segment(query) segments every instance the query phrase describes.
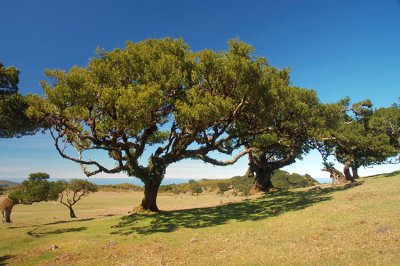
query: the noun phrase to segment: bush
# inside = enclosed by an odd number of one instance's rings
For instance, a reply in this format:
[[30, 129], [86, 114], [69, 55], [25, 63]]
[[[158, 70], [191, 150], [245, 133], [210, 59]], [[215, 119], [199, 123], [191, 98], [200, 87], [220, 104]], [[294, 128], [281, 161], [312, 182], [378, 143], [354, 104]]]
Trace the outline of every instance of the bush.
[[240, 193], [245, 196], [248, 196], [252, 187], [253, 182], [253, 178], [249, 178], [248, 176], [236, 176], [232, 178], [232, 182], [234, 189], [237, 194]]
[[230, 187], [230, 185], [226, 183], [221, 183], [223, 182], [217, 184], [218, 188], [218, 192], [216, 193], [220, 194], [224, 194], [224, 192], [228, 191]]
[[189, 182], [189, 183], [191, 187], [191, 189], [190, 187], [192, 195], [196, 194], [197, 196], [200, 193], [204, 192], [203, 191], [202, 187], [197, 183], [195, 181], [193, 182]]

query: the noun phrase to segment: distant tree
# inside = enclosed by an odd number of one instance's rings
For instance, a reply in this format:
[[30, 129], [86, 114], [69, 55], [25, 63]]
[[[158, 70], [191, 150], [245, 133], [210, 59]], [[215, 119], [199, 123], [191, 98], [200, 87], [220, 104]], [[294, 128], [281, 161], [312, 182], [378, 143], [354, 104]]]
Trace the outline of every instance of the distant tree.
[[10, 218], [13, 206], [17, 204], [31, 205], [36, 202], [57, 200], [60, 192], [60, 187], [56, 186], [54, 182], [48, 182], [49, 175], [45, 173], [33, 173], [29, 175], [28, 179], [23, 181], [20, 185], [18, 189], [9, 194], [5, 201], [4, 201], [7, 208], [4, 208], [4, 212], [5, 222], [10, 223], [11, 219]]
[[189, 180], [190, 189], [193, 196], [194, 194], [198, 195], [198, 194], [203, 192], [203, 190], [201, 186], [195, 181], [193, 180]]
[[224, 192], [228, 191], [230, 187], [230, 185], [228, 183], [224, 182], [221, 182], [217, 183], [218, 190], [217, 193], [220, 194], [224, 194]]
[[0, 195], [3, 195], [4, 193], [4, 189], [2, 185], [0, 185]]
[[82, 197], [87, 196], [91, 193], [97, 192], [97, 186], [93, 183], [86, 180], [78, 179], [72, 179], [70, 182], [62, 181], [57, 182], [58, 186], [62, 187], [62, 191], [59, 195], [59, 202], [66, 206], [69, 210], [70, 216], [72, 218], [77, 218], [74, 211], [73, 207], [77, 202], [81, 200]]
[[[237, 120], [250, 105], [250, 99], [256, 99], [259, 91], [268, 90], [281, 80], [281, 72], [268, 64], [267, 59], [253, 56], [253, 47], [237, 40], [229, 41], [229, 51], [218, 52], [207, 50], [192, 52], [183, 41], [167, 38], [160, 40], [152, 39], [136, 43], [128, 42], [125, 48], [113, 50], [109, 52], [99, 51], [96, 57], [91, 59], [87, 67], [73, 67], [67, 72], [58, 70], [46, 71], [47, 76], [52, 79], [52, 84], [43, 83], [45, 98], [35, 95], [30, 98], [30, 116], [44, 120], [52, 126], [51, 133], [55, 141], [56, 148], [62, 157], [80, 164], [88, 177], [101, 172], [110, 173], [125, 172], [130, 176], [139, 178], [144, 184], [144, 197], [141, 204], [142, 210], [159, 211], [156, 202], [159, 188], [167, 168], [171, 164], [184, 159], [199, 159], [215, 165], [226, 165], [234, 163], [249, 151], [241, 151], [233, 156], [234, 151], [242, 147], [241, 138], [232, 130]], [[96, 150], [104, 152], [108, 157], [117, 163], [112, 168], [89, 158], [91, 153]], [[218, 152], [230, 156], [225, 162], [212, 157], [213, 152]], [[148, 155], [147, 164], [141, 164], [144, 155]], [[240, 134], [249, 133], [241, 130]]]
[[246, 176], [238, 176], [232, 177], [232, 184], [234, 188], [237, 193], [239, 192], [242, 193], [243, 196], [248, 196], [250, 193], [253, 183], [254, 183], [252, 178], [249, 178], [249, 177], [245, 175]]
[[[323, 156], [325, 170], [331, 173], [331, 177], [337, 175], [339, 182], [348, 181], [353, 182], [355, 178], [359, 178], [358, 171], [359, 167], [388, 163], [392, 157], [396, 154], [396, 150], [391, 144], [390, 139], [384, 131], [377, 130], [370, 126], [370, 121], [374, 115], [374, 110], [372, 107], [372, 102], [368, 100], [361, 101], [352, 105], [349, 98], [345, 98], [336, 105], [336, 111], [341, 114], [337, 128], [331, 131], [329, 137], [325, 138], [320, 147], [320, 151]], [[339, 170], [334, 168], [333, 163], [328, 161], [329, 156], [334, 156], [336, 160], [344, 165], [343, 172], [343, 176]]]
[[9, 138], [35, 134], [42, 126], [40, 122], [29, 119], [26, 114], [28, 104], [25, 97], [18, 93], [19, 71], [14, 67], [4, 67], [4, 65], [0, 63], [0, 138]]

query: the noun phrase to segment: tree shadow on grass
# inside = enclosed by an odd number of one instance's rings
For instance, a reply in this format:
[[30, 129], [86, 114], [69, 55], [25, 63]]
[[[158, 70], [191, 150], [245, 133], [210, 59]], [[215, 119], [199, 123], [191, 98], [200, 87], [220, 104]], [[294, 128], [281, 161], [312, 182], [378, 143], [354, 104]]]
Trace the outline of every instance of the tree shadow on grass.
[[26, 233], [29, 235], [37, 238], [44, 237], [50, 235], [60, 234], [72, 232], [78, 232], [83, 231], [87, 229], [87, 227], [69, 228], [52, 230], [52, 231], [47, 230], [47, 228], [46, 228], [37, 227]]
[[0, 256], [0, 266], [6, 265], [8, 264], [7, 261], [12, 258], [16, 256], [10, 255], [6, 255], [4, 256]]
[[[85, 218], [83, 219], [70, 220], [64, 221], [58, 221], [42, 224], [41, 225], [39, 224], [33, 225], [33, 227], [38, 227], [42, 225], [53, 225], [62, 224], [71, 223], [82, 222], [94, 220], [96, 218]], [[32, 225], [25, 225], [23, 226], [8, 226], [7, 229], [16, 229], [23, 228], [32, 227]]]
[[81, 222], [90, 221], [96, 219], [94, 218], [85, 218], [83, 219], [78, 219], [63, 221], [59, 221], [43, 224], [44, 225], [51, 225], [62, 224], [69, 223], [74, 222], [72, 223]]
[[256, 221], [280, 215], [287, 212], [299, 210], [306, 208], [316, 203], [326, 201], [332, 198], [331, 193], [335, 191], [339, 191], [348, 189], [360, 184], [359, 182], [340, 187], [336, 187], [305, 191], [281, 191], [271, 194], [267, 194], [257, 199], [223, 205], [212, 207], [181, 210], [160, 212], [161, 213], [137, 213], [124, 217], [114, 228], [113, 234], [127, 235], [134, 234], [146, 235], [159, 232], [172, 232], [181, 228], [202, 228], [225, 224], [231, 221], [245, 222], [246, 221]]

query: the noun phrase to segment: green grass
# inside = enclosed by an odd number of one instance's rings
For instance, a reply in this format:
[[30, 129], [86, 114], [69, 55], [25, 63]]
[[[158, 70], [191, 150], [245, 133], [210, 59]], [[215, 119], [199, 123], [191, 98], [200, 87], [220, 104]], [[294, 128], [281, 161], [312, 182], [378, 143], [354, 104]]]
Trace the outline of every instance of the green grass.
[[[400, 194], [398, 190], [400, 183], [400, 175], [387, 174], [364, 179], [357, 185], [309, 191], [302, 189], [276, 193], [241, 201], [244, 198], [215, 195], [204, 195], [198, 196], [162, 194], [159, 198], [159, 207], [167, 211], [156, 214], [128, 214], [134, 205], [139, 204], [142, 194], [137, 192], [101, 192], [86, 198], [77, 205], [78, 220], [69, 220], [67, 209], [57, 203], [48, 202], [26, 206], [16, 206], [12, 218], [15, 222], [10, 225], [0, 224], [0, 264], [21, 265], [57, 265], [61, 264], [80, 265], [301, 265], [400, 265]], [[60, 247], [54, 251], [47, 250], [52, 244]]]

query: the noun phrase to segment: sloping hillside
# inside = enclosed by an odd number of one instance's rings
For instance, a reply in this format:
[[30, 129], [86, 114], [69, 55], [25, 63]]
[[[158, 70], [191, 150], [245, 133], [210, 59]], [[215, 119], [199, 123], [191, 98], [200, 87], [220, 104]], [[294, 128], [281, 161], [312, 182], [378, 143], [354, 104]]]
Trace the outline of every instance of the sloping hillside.
[[[66, 210], [58, 203], [42, 203], [29, 206], [16, 205], [13, 225], [0, 225], [0, 263], [18, 265], [209, 265], [400, 265], [400, 192], [400, 176], [394, 173], [362, 179], [356, 184], [343, 187], [327, 187], [311, 189], [298, 189], [276, 193], [229, 204], [221, 203], [216, 199], [212, 202], [205, 196], [174, 196], [160, 195], [160, 207], [174, 206], [177, 210], [162, 212], [158, 214], [132, 214], [128, 216], [107, 215], [105, 210], [114, 210], [119, 207], [140, 204], [140, 192], [101, 194], [104, 199], [94, 196], [86, 197], [77, 207], [78, 220], [68, 220]], [[201, 208], [187, 209], [199, 202], [219, 205]], [[56, 250], [48, 250], [51, 245], [58, 245]], [[134, 201], [130, 201], [134, 193], [138, 193]], [[59, 213], [64, 215], [61, 220]]]
[[10, 187], [14, 187], [20, 184], [17, 183], [12, 181], [6, 180], [0, 180], [0, 186], [2, 186], [4, 188]]

